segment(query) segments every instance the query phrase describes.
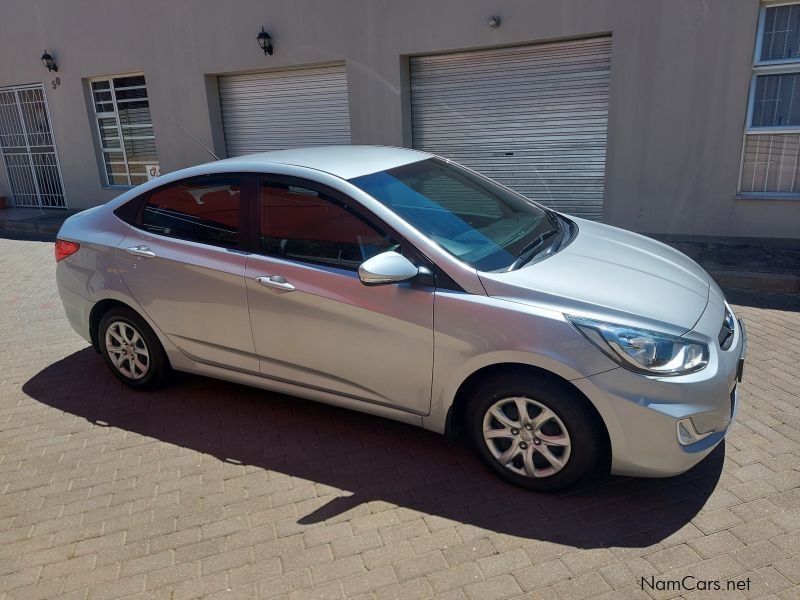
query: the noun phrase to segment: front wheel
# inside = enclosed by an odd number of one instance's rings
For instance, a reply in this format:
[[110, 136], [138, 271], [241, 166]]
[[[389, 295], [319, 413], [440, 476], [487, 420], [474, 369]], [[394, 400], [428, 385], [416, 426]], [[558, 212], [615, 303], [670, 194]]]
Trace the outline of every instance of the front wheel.
[[104, 315], [100, 322], [98, 331], [101, 353], [106, 363], [116, 377], [129, 386], [138, 389], [155, 389], [163, 384], [170, 370], [169, 363], [164, 350], [156, 335], [145, 321], [131, 309], [123, 308], [113, 308]]
[[588, 473], [595, 464], [599, 453], [600, 441], [597, 419], [585, 405], [584, 400], [568, 387], [549, 380], [525, 376], [509, 375], [489, 379], [478, 385], [469, 402], [467, 418], [470, 437], [480, 457], [499, 476], [510, 483], [533, 490], [551, 492], [571, 486]]

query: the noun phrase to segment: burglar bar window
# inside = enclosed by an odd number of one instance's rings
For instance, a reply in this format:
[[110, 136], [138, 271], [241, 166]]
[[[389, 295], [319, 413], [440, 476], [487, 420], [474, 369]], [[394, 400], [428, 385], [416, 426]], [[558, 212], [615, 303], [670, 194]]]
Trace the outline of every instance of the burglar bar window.
[[101, 156], [106, 176], [106, 184], [110, 186], [132, 186], [148, 181], [147, 166], [158, 166], [156, 147], [144, 75], [127, 75], [124, 76], [90, 80], [91, 92]]
[[799, 159], [800, 155], [800, 3], [762, 6], [759, 22], [753, 73], [751, 84], [739, 190], [741, 194], [774, 195], [800, 193]]

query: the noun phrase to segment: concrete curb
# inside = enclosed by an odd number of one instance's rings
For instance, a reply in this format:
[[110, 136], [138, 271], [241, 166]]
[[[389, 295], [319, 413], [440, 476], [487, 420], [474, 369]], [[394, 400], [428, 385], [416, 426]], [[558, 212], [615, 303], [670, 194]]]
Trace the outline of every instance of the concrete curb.
[[0, 215], [0, 235], [5, 231], [12, 233], [23, 233], [50, 236], [55, 240], [59, 229], [61, 229], [61, 222], [38, 222], [28, 219], [4, 219]]
[[788, 273], [771, 273], [725, 270], [707, 270], [720, 287], [743, 288], [761, 291], [780, 292], [800, 292], [800, 275]]

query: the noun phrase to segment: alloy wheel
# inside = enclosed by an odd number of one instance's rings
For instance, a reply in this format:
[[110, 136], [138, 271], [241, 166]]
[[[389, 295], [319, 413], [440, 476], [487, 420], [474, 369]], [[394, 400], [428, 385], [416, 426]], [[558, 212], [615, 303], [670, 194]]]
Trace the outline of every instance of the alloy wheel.
[[571, 449], [571, 440], [566, 427], [559, 417], [548, 407], [531, 398], [514, 396], [501, 399], [491, 405], [484, 415], [483, 424], [483, 436], [485, 444], [496, 460], [506, 468], [519, 475], [532, 478], [542, 478], [554, 475], [565, 467], [570, 457]]
[[123, 321], [113, 321], [106, 330], [105, 339], [105, 345], [108, 355], [116, 369], [124, 376], [135, 380], [143, 378], [148, 373], [150, 366], [150, 357], [148, 349], [142, 336], [130, 323]]

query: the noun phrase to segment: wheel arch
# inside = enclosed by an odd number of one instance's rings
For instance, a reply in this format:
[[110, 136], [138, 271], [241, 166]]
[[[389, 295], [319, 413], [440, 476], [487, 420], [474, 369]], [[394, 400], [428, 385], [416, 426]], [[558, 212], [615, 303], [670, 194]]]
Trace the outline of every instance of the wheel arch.
[[445, 435], [450, 439], [457, 439], [463, 430], [469, 398], [471, 393], [479, 383], [489, 377], [499, 377], [505, 375], [522, 375], [541, 380], [545, 379], [565, 389], [582, 403], [596, 420], [603, 437], [602, 442], [601, 454], [604, 465], [610, 460], [611, 450], [610, 438], [606, 424], [599, 411], [584, 393], [568, 380], [553, 372], [537, 366], [521, 363], [506, 362], [486, 365], [471, 373], [460, 385], [448, 410], [445, 425]]

